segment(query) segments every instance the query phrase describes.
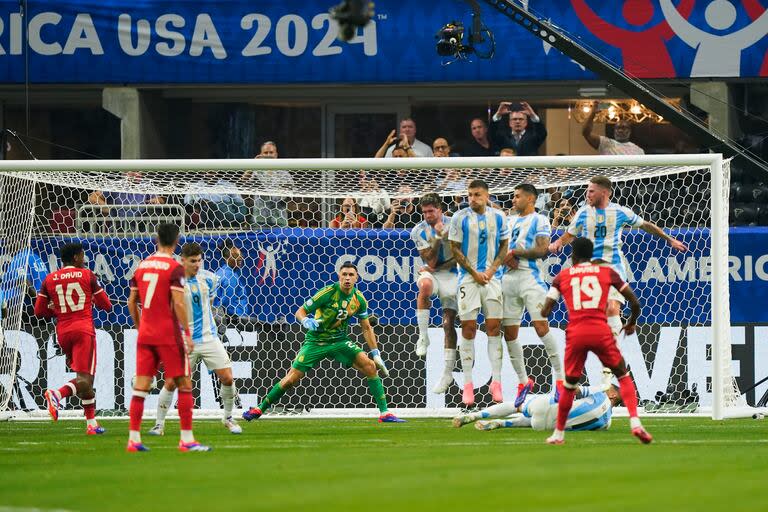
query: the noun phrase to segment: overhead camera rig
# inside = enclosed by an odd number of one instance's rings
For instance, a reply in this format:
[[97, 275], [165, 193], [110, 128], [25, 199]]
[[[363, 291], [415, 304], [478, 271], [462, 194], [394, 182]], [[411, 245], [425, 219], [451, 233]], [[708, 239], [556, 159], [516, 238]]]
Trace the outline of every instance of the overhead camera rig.
[[491, 59], [495, 52], [495, 41], [492, 32], [482, 23], [480, 6], [476, 0], [465, 0], [470, 6], [472, 10], [472, 22], [467, 44], [465, 44], [465, 27], [461, 21], [453, 21], [444, 25], [435, 36], [438, 40], [436, 46], [437, 54], [445, 58], [442, 65], [447, 65], [460, 60], [469, 60], [472, 54], [481, 59]]

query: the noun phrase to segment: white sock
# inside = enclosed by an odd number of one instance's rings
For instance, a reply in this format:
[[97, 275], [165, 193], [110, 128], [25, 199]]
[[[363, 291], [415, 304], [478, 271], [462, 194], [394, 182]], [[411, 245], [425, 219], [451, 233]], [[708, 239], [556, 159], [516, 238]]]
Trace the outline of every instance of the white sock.
[[464, 384], [472, 382], [473, 378], [473, 368], [475, 353], [474, 339], [469, 340], [462, 337], [460, 341], [460, 345], [459, 350], [461, 359], [461, 363], [464, 377]]
[[505, 418], [517, 412], [517, 408], [515, 408], [512, 402], [506, 402], [497, 404], [487, 408], [480, 412], [482, 418]]
[[620, 334], [622, 327], [621, 319], [619, 315], [615, 316], [610, 316], [607, 318], [607, 322], [611, 330], [613, 336], [616, 341], [618, 347], [619, 344]]
[[160, 391], [158, 398], [157, 415], [156, 420], [156, 424], [164, 426], [167, 413], [172, 404], [174, 393], [174, 391], [169, 391], [163, 386]]
[[491, 367], [492, 377], [492, 381], [500, 381], [501, 377], [501, 372], [503, 352], [501, 338], [500, 334], [497, 336], [488, 336], [487, 349], [489, 359]]
[[185, 443], [190, 443], [195, 441], [192, 430], [181, 430], [180, 433], [180, 437], [182, 442]]
[[528, 379], [528, 375], [526, 371], [524, 357], [521, 343], [516, 340], [506, 340], [506, 342], [511, 363], [520, 383], [526, 383]]
[[98, 426], [98, 423], [96, 419], [94, 418], [90, 419], [87, 419], [86, 422], [87, 426], [94, 426], [94, 427]]
[[540, 338], [544, 345], [547, 354], [549, 358], [555, 380], [563, 380], [564, 376], [561, 361], [558, 352], [558, 347], [557, 342], [551, 330], [545, 335]]
[[632, 429], [640, 427], [642, 427], [639, 417], [631, 417], [630, 420], [630, 428]]
[[445, 364], [443, 373], [446, 375], [452, 374], [455, 363], [457, 356], [457, 350], [452, 348], [444, 348], [444, 362]]
[[430, 316], [430, 310], [424, 309], [417, 309], [416, 313], [419, 333], [420, 337], [428, 337], [429, 322]]
[[133, 430], [129, 431], [129, 441], [137, 443], [141, 443], [141, 436], [139, 431], [131, 431]]
[[234, 384], [227, 386], [221, 384], [220, 390], [222, 401], [224, 413], [224, 419], [230, 418], [232, 416], [232, 412], [235, 394], [235, 388]]

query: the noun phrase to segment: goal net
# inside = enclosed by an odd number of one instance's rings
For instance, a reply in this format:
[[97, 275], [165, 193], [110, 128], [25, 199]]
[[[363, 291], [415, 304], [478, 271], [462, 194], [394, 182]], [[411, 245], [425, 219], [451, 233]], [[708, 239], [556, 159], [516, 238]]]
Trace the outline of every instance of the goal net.
[[[416, 203], [423, 193], [435, 191], [443, 197], [449, 214], [465, 207], [466, 185], [476, 177], [488, 181], [495, 203], [509, 209], [515, 185], [532, 182], [542, 194], [539, 210], [551, 217], [557, 237], [583, 199], [587, 181], [596, 174], [608, 175], [616, 184], [614, 199], [686, 243], [690, 251], [676, 254], [662, 241], [636, 229], [623, 232], [624, 249], [631, 282], [644, 306], [637, 335], [622, 340], [621, 349], [631, 368], [645, 413], [703, 413], [718, 418], [736, 414], [745, 406], [732, 371], [727, 270], [728, 166], [718, 154], [638, 157], [575, 157], [404, 159], [61, 161], [0, 161], [0, 244], [3, 340], [0, 344], [0, 409], [7, 416], [45, 416], [44, 389], [60, 386], [73, 377], [56, 342], [54, 323], [33, 317], [33, 294], [47, 272], [59, 267], [58, 247], [65, 242], [80, 241], [86, 249], [87, 264], [98, 276], [115, 306], [111, 313], [95, 313], [97, 340], [96, 401], [100, 415], [125, 415], [130, 401], [137, 337], [127, 310], [128, 282], [139, 261], [153, 252], [153, 234], [160, 221], [180, 224], [183, 242], [195, 241], [203, 245], [205, 269], [217, 275], [218, 287], [215, 312], [221, 337], [231, 357], [240, 407], [254, 406], [288, 369], [304, 338], [293, 314], [317, 289], [336, 280], [336, 270], [346, 260], [356, 263], [361, 278], [358, 284], [379, 324], [374, 329], [392, 375], [384, 381], [390, 407], [404, 415], [452, 414], [461, 404], [462, 373], [455, 367], [453, 384], [443, 396], [431, 392], [443, 366], [441, 315], [437, 299], [431, 313], [431, 343], [426, 358], [416, 357], [415, 282], [421, 263], [408, 230], [421, 219]], [[275, 406], [271, 414], [376, 414], [363, 378], [334, 361], [325, 361]], [[528, 370], [536, 379], [538, 394], [552, 391], [549, 361], [526, 316], [520, 335]], [[197, 412], [218, 414], [220, 397], [217, 379], [202, 366], [193, 370]], [[476, 341], [475, 383], [479, 405], [489, 405], [490, 366], [485, 353], [486, 336], [479, 331]], [[502, 382], [505, 398], [514, 398], [517, 380], [505, 353]], [[545, 259], [549, 281], [566, 262], [568, 250]], [[556, 336], [564, 344], [565, 314], [561, 306], [551, 321]], [[584, 375], [587, 381], [599, 382], [601, 366], [591, 355]], [[80, 415], [78, 398], [65, 400], [65, 414]], [[155, 407], [158, 387], [146, 402], [149, 416]], [[352, 338], [362, 344], [359, 326], [352, 324]]]

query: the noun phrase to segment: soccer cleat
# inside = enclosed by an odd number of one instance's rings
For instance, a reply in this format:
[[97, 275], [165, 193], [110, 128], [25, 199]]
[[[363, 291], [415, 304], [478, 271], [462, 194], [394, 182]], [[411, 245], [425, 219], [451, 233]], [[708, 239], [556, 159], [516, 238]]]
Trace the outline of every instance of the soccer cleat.
[[432, 392], [436, 394], [444, 394], [448, 389], [453, 382], [454, 381], [452, 373], [443, 374], [440, 380], [433, 388]]
[[137, 442], [131, 441], [129, 439], [126, 449], [127, 452], [145, 452], [150, 451], [149, 449], [140, 442]]
[[225, 419], [222, 419], [222, 424], [233, 434], [242, 434], [242, 429], [231, 416]]
[[430, 341], [427, 336], [419, 336], [416, 345], [415, 354], [419, 357], [423, 357], [426, 355], [427, 351]]
[[514, 402], [514, 406], [519, 408], [524, 402], [528, 394], [528, 393], [532, 391], [534, 385], [534, 381], [529, 377], [528, 381], [524, 384], [522, 383], [518, 384], [518, 388], [517, 395]]
[[637, 438], [644, 444], [649, 444], [652, 442], [653, 438], [642, 426], [640, 427], [633, 428], [631, 432], [633, 436]]
[[98, 435], [103, 434], [106, 432], [105, 428], [97, 424], [95, 425], [87, 425], [86, 435]]
[[470, 414], [465, 414], [457, 416], [452, 419], [452, 424], [455, 428], [459, 428], [463, 426], [472, 422], [474, 420]]
[[462, 401], [467, 407], [472, 406], [475, 402], [475, 397], [473, 383], [471, 382], [466, 382], [463, 387], [462, 397]]
[[53, 421], [58, 421], [58, 413], [60, 406], [60, 401], [57, 394], [55, 390], [49, 389], [44, 394], [45, 399], [47, 403], [47, 409]]
[[160, 424], [155, 424], [147, 433], [148, 435], [157, 436], [163, 436], [164, 434], [164, 426]]
[[474, 425], [477, 430], [484, 431], [488, 431], [497, 429], [503, 426], [503, 420], [491, 420], [489, 421], [477, 421]]
[[378, 419], [378, 423], [403, 423], [407, 421], [397, 417], [392, 413], [388, 412], [381, 415]]
[[503, 403], [503, 396], [501, 382], [499, 381], [491, 381], [490, 385], [490, 389], [492, 400], [496, 403]]
[[546, 439], [546, 443], [552, 445], [560, 445], [565, 444], [564, 432], [556, 429], [551, 436]]
[[180, 440], [178, 447], [179, 451], [186, 452], [207, 452], [212, 450], [211, 447], [207, 446], [201, 444], [196, 441], [193, 441], [189, 443], [185, 443]]
[[253, 420], [259, 419], [263, 413], [260, 408], [256, 407], [252, 407], [242, 413], [242, 418], [249, 422]]

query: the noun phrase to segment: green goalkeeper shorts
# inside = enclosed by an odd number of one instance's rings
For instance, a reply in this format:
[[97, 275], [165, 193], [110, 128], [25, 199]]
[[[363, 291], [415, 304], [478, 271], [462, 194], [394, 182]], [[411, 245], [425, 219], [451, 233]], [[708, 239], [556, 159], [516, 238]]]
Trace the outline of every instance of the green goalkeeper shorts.
[[336, 360], [346, 367], [351, 367], [359, 353], [363, 352], [362, 348], [350, 340], [328, 343], [305, 342], [293, 362], [292, 367], [305, 373], [309, 370], [315, 368], [323, 359], [330, 358]]

